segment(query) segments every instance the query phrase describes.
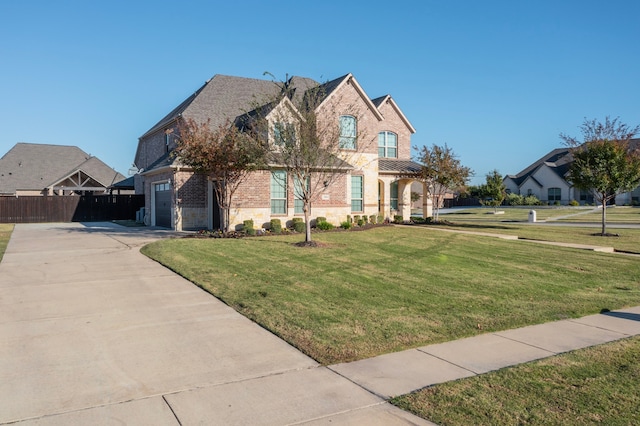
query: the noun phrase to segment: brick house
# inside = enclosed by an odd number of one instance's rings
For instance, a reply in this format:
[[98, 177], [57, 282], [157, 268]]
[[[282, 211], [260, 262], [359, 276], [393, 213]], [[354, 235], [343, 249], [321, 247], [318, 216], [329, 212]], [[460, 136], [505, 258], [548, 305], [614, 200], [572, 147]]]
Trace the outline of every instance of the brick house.
[[[338, 225], [350, 215], [382, 215], [387, 219], [400, 214], [407, 221], [411, 214], [411, 184], [415, 181], [403, 177], [405, 173], [419, 166], [410, 160], [411, 136], [416, 131], [390, 95], [372, 99], [368, 97], [353, 75], [348, 74], [322, 85], [324, 98], [317, 110], [318, 117], [335, 123], [336, 127], [353, 130], [354, 144], [360, 144], [357, 155], [350, 157], [347, 171], [325, 188], [322, 193], [312, 204], [311, 218], [326, 217], [329, 222]], [[260, 104], [260, 100], [274, 99], [280, 88], [272, 81], [220, 75], [215, 75], [139, 138], [134, 164], [141, 172], [135, 176], [135, 192], [145, 194], [146, 213], [149, 224], [179, 230], [216, 229], [220, 227], [218, 205], [210, 178], [181, 165], [171, 154], [178, 132], [177, 125], [179, 118], [190, 118], [200, 123], [208, 121], [213, 129], [229, 120], [234, 122]], [[303, 216], [301, 205], [295, 198], [293, 179], [283, 170], [273, 169], [253, 172], [240, 186], [235, 194], [230, 216], [230, 229], [239, 228], [244, 220], [252, 219], [256, 227], [267, 227], [271, 218], [280, 218], [283, 224], [294, 218]], [[294, 91], [291, 101], [294, 106], [301, 101], [306, 91], [321, 84], [307, 78], [293, 77], [289, 82]], [[422, 211], [426, 217], [431, 213], [430, 201], [426, 199]]]

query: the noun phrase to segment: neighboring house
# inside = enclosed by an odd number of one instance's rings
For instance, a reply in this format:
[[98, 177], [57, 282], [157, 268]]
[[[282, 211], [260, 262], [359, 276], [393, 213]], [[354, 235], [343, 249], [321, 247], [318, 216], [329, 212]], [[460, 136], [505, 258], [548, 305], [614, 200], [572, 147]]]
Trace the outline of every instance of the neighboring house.
[[0, 159], [0, 194], [5, 196], [82, 195], [107, 193], [107, 188], [125, 177], [95, 157], [89, 155], [77, 147], [45, 144], [18, 143]]
[[[508, 192], [524, 196], [533, 195], [543, 202], [554, 204], [558, 202], [563, 205], [569, 204], [573, 199], [582, 204], [594, 204], [594, 198], [590, 191], [581, 190], [576, 188], [566, 179], [573, 159], [570, 149], [566, 147], [553, 150], [517, 174], [513, 175], [507, 175], [503, 180]], [[640, 187], [631, 192], [620, 194], [615, 198], [615, 204], [621, 205], [638, 203], [640, 199]], [[637, 149], [640, 144], [640, 139], [631, 139], [630, 144], [630, 149]]]
[[130, 177], [119, 181], [109, 186], [108, 190], [110, 194], [125, 195], [130, 195], [135, 194], [135, 181], [134, 176], [130, 176]]
[[[351, 73], [322, 85], [324, 98], [317, 110], [319, 118], [335, 121], [337, 127], [353, 130], [353, 135], [367, 135], [358, 141], [354, 136], [352, 143], [365, 149], [346, 166], [348, 172], [326, 187], [320, 197], [312, 203], [311, 218], [324, 217], [336, 225], [346, 220], [348, 215], [383, 215], [391, 220], [396, 213], [408, 220], [411, 213], [410, 195], [412, 180], [401, 177], [420, 166], [410, 160], [411, 135], [416, 131], [389, 95], [370, 100]], [[242, 123], [242, 118], [274, 99], [280, 89], [273, 81], [216, 75], [140, 137], [134, 163], [140, 171], [135, 180], [136, 193], [145, 193], [148, 218], [151, 225], [180, 229], [220, 229], [219, 209], [210, 177], [195, 173], [183, 165], [171, 154], [178, 136], [178, 122], [179, 118], [192, 119], [199, 123], [209, 122], [214, 129], [228, 121]], [[246, 219], [252, 219], [257, 227], [268, 227], [271, 218], [280, 218], [283, 224], [295, 217], [303, 217], [301, 203], [296, 200], [292, 177], [276, 168], [253, 172], [235, 194], [230, 216], [230, 229], [238, 228]], [[293, 77], [288, 86], [294, 89], [291, 101], [293, 106], [299, 105], [306, 91], [321, 84], [307, 78]], [[425, 204], [423, 212], [430, 215], [430, 205]], [[348, 121], [350, 126], [340, 126]], [[354, 114], [354, 105], [359, 112]]]

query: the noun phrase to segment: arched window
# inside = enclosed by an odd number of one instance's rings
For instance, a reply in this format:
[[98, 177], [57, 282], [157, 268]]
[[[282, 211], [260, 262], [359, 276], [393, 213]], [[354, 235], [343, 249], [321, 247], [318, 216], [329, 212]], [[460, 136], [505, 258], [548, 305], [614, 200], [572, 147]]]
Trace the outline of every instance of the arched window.
[[348, 149], [355, 150], [357, 146], [356, 143], [357, 128], [356, 123], [356, 117], [345, 115], [340, 117], [339, 122], [340, 126], [340, 130], [339, 147], [342, 149]]
[[378, 139], [378, 156], [386, 158], [397, 158], [397, 134], [387, 131], [379, 132]]

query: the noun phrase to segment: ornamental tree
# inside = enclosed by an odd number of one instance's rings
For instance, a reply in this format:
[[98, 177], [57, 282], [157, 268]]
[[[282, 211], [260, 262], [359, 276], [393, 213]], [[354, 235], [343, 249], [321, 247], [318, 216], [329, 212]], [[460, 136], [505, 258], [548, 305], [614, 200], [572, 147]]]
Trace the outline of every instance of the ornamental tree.
[[496, 213], [498, 206], [500, 206], [506, 196], [506, 189], [502, 177], [498, 171], [494, 169], [494, 170], [486, 175], [486, 183], [480, 186], [479, 190], [481, 201], [480, 199], [481, 204], [494, 207], [494, 213]]
[[181, 163], [192, 168], [197, 173], [202, 173], [206, 175], [212, 180], [213, 188], [219, 204], [222, 229], [225, 233], [229, 231], [231, 203], [234, 195], [239, 186], [251, 172], [263, 166], [266, 153], [264, 145], [251, 133], [240, 131], [236, 125], [228, 121], [221, 125], [216, 129], [211, 128], [209, 122], [199, 123], [189, 118], [180, 120], [178, 127], [178, 134], [176, 140], [176, 148], [173, 153]]
[[640, 130], [640, 125], [632, 128], [626, 124], [618, 122], [618, 118], [611, 120], [608, 116], [603, 123], [593, 120], [586, 120], [580, 127], [582, 134], [582, 140], [562, 134], [560, 136], [571, 149], [574, 160], [569, 169], [568, 180], [577, 188], [592, 192], [596, 201], [602, 204], [601, 235], [606, 235], [606, 213], [607, 203], [621, 193], [631, 191], [640, 184], [640, 156], [637, 150], [630, 146], [630, 141]]
[[293, 102], [295, 90], [292, 86], [291, 79], [287, 78], [284, 82], [274, 82], [280, 89], [277, 97], [266, 104], [262, 103], [243, 118], [243, 126], [268, 139], [268, 147], [266, 157], [269, 168], [273, 171], [281, 170], [286, 172], [288, 182], [281, 183], [285, 189], [292, 185], [295, 201], [301, 205], [305, 223], [305, 244], [310, 244], [312, 240], [311, 229], [311, 206], [332, 184], [352, 171], [358, 158], [372, 142], [366, 139], [363, 133], [338, 118], [347, 115], [357, 118], [360, 114], [357, 106], [345, 103], [335, 94], [332, 102], [325, 102], [327, 95], [324, 85], [320, 85], [307, 89], [301, 102]]
[[451, 148], [446, 145], [440, 146], [434, 144], [430, 147], [424, 146], [420, 149], [416, 159], [421, 165], [420, 169], [410, 176], [425, 184], [431, 197], [434, 211], [434, 222], [439, 221], [439, 211], [444, 199], [445, 194], [450, 190], [463, 189], [472, 174], [472, 170], [469, 167], [463, 166]]

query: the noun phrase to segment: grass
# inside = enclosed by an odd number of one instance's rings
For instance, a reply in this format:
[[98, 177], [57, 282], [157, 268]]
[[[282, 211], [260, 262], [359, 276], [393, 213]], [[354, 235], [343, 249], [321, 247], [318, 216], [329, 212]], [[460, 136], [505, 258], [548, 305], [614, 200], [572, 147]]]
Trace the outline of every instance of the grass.
[[[619, 234], [617, 237], [605, 237], [593, 235], [601, 229], [591, 227], [557, 226], [527, 223], [528, 209], [510, 208], [504, 208], [505, 215], [497, 215], [489, 214], [493, 209], [479, 208], [464, 210], [459, 213], [442, 215], [441, 219], [452, 223], [448, 228], [514, 235], [522, 238], [613, 247], [619, 251], [640, 253], [640, 229], [628, 229], [609, 227], [607, 232]], [[593, 222], [593, 218], [598, 222], [600, 212], [591, 213], [587, 210], [563, 208], [537, 210], [537, 219], [550, 221], [579, 211], [583, 214], [566, 219], [575, 222]], [[634, 223], [631, 219], [637, 214], [636, 223], [640, 224], [640, 209], [628, 207], [608, 208], [608, 226], [617, 223]]]
[[[475, 208], [461, 209], [454, 212], [441, 215], [439, 219], [455, 220], [471, 220], [475, 222], [497, 222], [514, 221], [527, 222], [529, 211], [534, 209], [538, 220], [550, 221], [557, 220], [575, 222], [585, 222], [600, 223], [601, 219], [601, 210], [592, 206], [571, 207], [563, 206], [542, 206], [510, 207], [499, 207], [498, 211], [503, 213], [497, 215], [493, 214], [494, 209], [485, 207], [479, 208]], [[623, 206], [611, 206], [607, 208], [607, 223], [635, 223], [640, 224], [640, 208]]]
[[623, 425], [640, 424], [640, 393], [637, 386], [640, 381], [640, 336], [581, 350], [470, 378], [438, 385], [392, 400], [394, 404], [440, 425], [486, 425], [509, 424], [553, 425], [590, 425], [594, 424]]
[[0, 224], [0, 262], [2, 259], [5, 251], [9, 241], [11, 234], [13, 230], [14, 226], [13, 224]]
[[311, 249], [294, 247], [300, 236], [289, 236], [236, 239], [179, 239], [158, 241], [143, 248], [144, 253], [173, 269], [323, 364], [352, 361], [394, 351], [471, 336], [476, 334], [596, 313], [604, 309], [613, 309], [640, 304], [640, 263], [636, 258], [460, 234], [444, 233], [418, 227], [382, 227], [364, 232], [341, 232], [314, 234], [314, 238], [326, 247]]

